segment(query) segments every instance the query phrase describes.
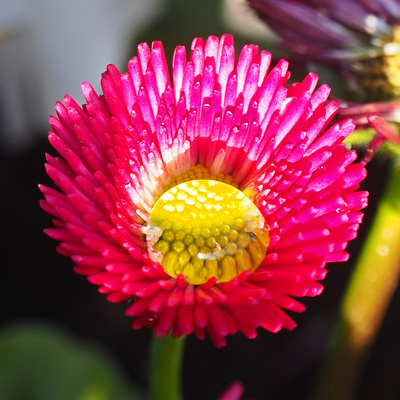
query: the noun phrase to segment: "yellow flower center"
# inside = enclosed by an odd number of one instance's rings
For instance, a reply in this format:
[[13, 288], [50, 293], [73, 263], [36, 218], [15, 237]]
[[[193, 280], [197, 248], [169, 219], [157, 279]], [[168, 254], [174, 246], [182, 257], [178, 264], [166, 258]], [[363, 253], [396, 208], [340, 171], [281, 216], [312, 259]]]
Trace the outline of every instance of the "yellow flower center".
[[391, 88], [392, 93], [395, 95], [400, 95], [400, 25], [393, 28], [392, 37], [390, 41], [384, 45], [383, 50], [383, 71]]
[[158, 199], [153, 208], [147, 226], [147, 240], [150, 258], [162, 265], [167, 274], [173, 277], [183, 274], [187, 282], [196, 285], [204, 283], [214, 276], [218, 282], [226, 282], [231, 280], [243, 271], [256, 269], [264, 259], [269, 240], [267, 228], [262, 214], [254, 204], [243, 192], [229, 184], [217, 180], [207, 179], [196, 179], [178, 184], [167, 191]]
[[368, 98], [373, 101], [379, 101], [386, 100], [400, 96], [400, 24], [393, 27], [392, 33], [373, 38], [373, 45], [377, 48], [370, 50], [367, 57], [354, 60], [351, 64], [354, 70], [361, 78], [361, 84], [367, 90]]

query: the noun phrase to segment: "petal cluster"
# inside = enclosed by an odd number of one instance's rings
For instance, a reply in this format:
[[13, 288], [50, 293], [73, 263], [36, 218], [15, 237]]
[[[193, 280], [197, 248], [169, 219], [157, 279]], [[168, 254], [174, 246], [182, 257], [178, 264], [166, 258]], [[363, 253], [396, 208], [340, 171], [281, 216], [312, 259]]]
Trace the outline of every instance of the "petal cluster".
[[400, 2], [396, 0], [376, 0], [372, 1], [364, 0], [349, 1], [345, 0], [306, 0], [302, 1], [294, 0], [248, 0], [249, 4], [266, 23], [284, 39], [284, 45], [293, 52], [326, 61], [375, 57], [385, 37], [391, 34], [392, 26], [398, 24], [400, 17]]
[[[287, 62], [282, 60], [272, 67], [270, 54], [253, 45], [244, 46], [236, 62], [232, 36], [225, 35], [220, 38], [194, 39], [188, 61], [185, 47], [177, 47], [173, 56], [171, 80], [161, 42], [154, 42], [151, 49], [145, 44], [138, 45], [138, 55], [131, 59], [125, 73], [121, 74], [111, 64], [101, 78], [103, 94], [99, 96], [87, 82], [81, 86], [86, 102], [81, 108], [69, 95], [56, 105], [57, 117], [51, 117], [49, 140], [61, 157], [47, 156], [47, 173], [59, 190], [40, 185], [45, 198], [41, 206], [55, 217], [54, 227], [46, 230], [47, 234], [60, 242], [58, 252], [72, 258], [77, 273], [84, 275], [112, 302], [130, 301], [126, 314], [134, 318], [132, 327], [152, 326], [156, 336], [192, 334], [204, 339], [206, 332], [217, 346], [225, 345], [226, 336], [241, 331], [247, 338], [255, 338], [259, 326], [275, 333], [282, 328], [293, 329], [296, 323], [282, 310], [302, 312], [305, 308], [292, 297], [313, 296], [321, 293], [326, 263], [345, 261], [349, 257], [345, 251], [348, 241], [355, 238], [362, 218], [361, 209], [367, 205], [367, 193], [357, 190], [366, 173], [363, 165], [354, 163], [356, 156], [354, 151], [347, 152], [342, 142], [354, 129], [353, 121], [347, 120], [328, 126], [339, 106], [334, 102], [327, 102], [330, 90], [325, 84], [316, 89], [318, 77], [310, 73], [302, 82], [286, 85], [290, 76]], [[245, 271], [229, 282], [219, 283], [213, 278], [201, 285], [188, 284], [182, 274], [172, 279], [160, 265], [149, 258], [145, 237], [147, 221], [155, 201], [169, 188], [169, 182], [200, 163], [215, 174], [230, 175], [240, 190], [248, 190], [268, 225], [270, 240], [265, 259], [254, 272]]]

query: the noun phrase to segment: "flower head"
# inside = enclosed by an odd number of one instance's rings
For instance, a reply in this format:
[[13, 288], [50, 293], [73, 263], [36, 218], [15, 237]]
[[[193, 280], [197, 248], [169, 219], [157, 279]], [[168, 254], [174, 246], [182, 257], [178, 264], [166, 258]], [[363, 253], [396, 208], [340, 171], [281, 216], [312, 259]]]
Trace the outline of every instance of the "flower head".
[[218, 397], [218, 400], [240, 400], [244, 392], [244, 387], [242, 383], [237, 381], [238, 382], [233, 382], [222, 394], [222, 395]]
[[396, 102], [388, 102], [361, 104], [354, 104], [341, 102], [341, 106], [338, 112], [337, 116], [342, 117], [347, 117], [352, 119], [356, 125], [356, 129], [349, 139], [347, 140], [347, 144], [363, 145], [368, 145], [362, 162], [366, 164], [372, 159], [375, 150], [380, 148], [390, 155], [400, 156], [400, 140], [398, 130], [400, 103]]
[[81, 85], [86, 102], [81, 108], [69, 95], [56, 105], [57, 117], [51, 117], [49, 139], [62, 158], [47, 157], [47, 173], [61, 191], [41, 186], [44, 197], [41, 206], [55, 217], [55, 226], [45, 232], [60, 243], [58, 251], [74, 260], [76, 272], [87, 276], [111, 302], [131, 301], [126, 314], [134, 318], [133, 327], [152, 326], [156, 336], [194, 334], [203, 339], [207, 331], [216, 346], [224, 345], [226, 336], [240, 331], [250, 339], [256, 336], [258, 326], [273, 332], [296, 327], [295, 323], [283, 310], [302, 312], [305, 308], [291, 296], [314, 296], [321, 293], [326, 263], [347, 261], [346, 244], [355, 237], [363, 215], [358, 211], [367, 205], [367, 193], [357, 190], [366, 173], [363, 164], [354, 164], [355, 151], [346, 152], [342, 141], [355, 128], [349, 119], [324, 130], [339, 107], [335, 102], [326, 103], [330, 88], [324, 85], [315, 91], [318, 77], [311, 73], [301, 82], [286, 86], [290, 74], [285, 60], [270, 68], [271, 55], [254, 45], [244, 46], [236, 63], [232, 36], [193, 40], [188, 62], [185, 47], [177, 47], [174, 53], [171, 82], [161, 42], [154, 42], [151, 49], [145, 44], [138, 45], [138, 56], [131, 59], [126, 72], [121, 75], [111, 64], [101, 79], [103, 95], [97, 95], [88, 82]]
[[400, 89], [400, 2], [396, 0], [358, 0], [354, 1], [342, 0], [306, 0], [302, 1], [294, 0], [248, 0], [249, 4], [266, 23], [282, 37], [284, 46], [294, 53], [308, 61], [315, 60], [320, 62], [338, 65], [344, 70], [358, 77], [363, 87], [369, 90], [369, 101], [389, 96], [399, 96]]

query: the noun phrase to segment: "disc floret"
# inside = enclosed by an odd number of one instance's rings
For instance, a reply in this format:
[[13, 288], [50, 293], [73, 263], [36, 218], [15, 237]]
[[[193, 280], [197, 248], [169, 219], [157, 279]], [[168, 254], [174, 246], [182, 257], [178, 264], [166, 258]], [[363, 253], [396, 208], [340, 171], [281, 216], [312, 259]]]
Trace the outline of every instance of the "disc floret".
[[199, 285], [214, 277], [220, 282], [225, 282], [229, 281], [242, 272], [248, 270], [255, 270], [264, 258], [268, 244], [268, 233], [264, 219], [261, 213], [253, 203], [243, 192], [229, 184], [220, 181], [207, 179], [201, 179], [180, 183], [167, 191], [158, 199], [153, 208], [147, 227], [147, 239], [150, 257], [161, 264], [166, 272], [173, 277], [183, 274], [188, 283]]

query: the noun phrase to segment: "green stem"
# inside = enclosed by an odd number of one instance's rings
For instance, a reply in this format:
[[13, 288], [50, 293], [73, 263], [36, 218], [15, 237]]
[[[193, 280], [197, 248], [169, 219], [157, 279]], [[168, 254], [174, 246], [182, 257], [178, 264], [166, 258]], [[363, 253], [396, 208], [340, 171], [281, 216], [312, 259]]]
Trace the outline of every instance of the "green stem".
[[150, 400], [181, 400], [181, 367], [183, 355], [184, 336], [178, 339], [175, 339], [170, 335], [163, 338], [154, 338], [151, 356], [150, 392]]
[[375, 219], [356, 266], [342, 303], [339, 329], [336, 334], [334, 343], [319, 382], [315, 399], [322, 400], [349, 400], [353, 398], [367, 354], [378, 332], [395, 289], [399, 281], [400, 269], [400, 168], [395, 168], [390, 177], [387, 188], [379, 205]]

